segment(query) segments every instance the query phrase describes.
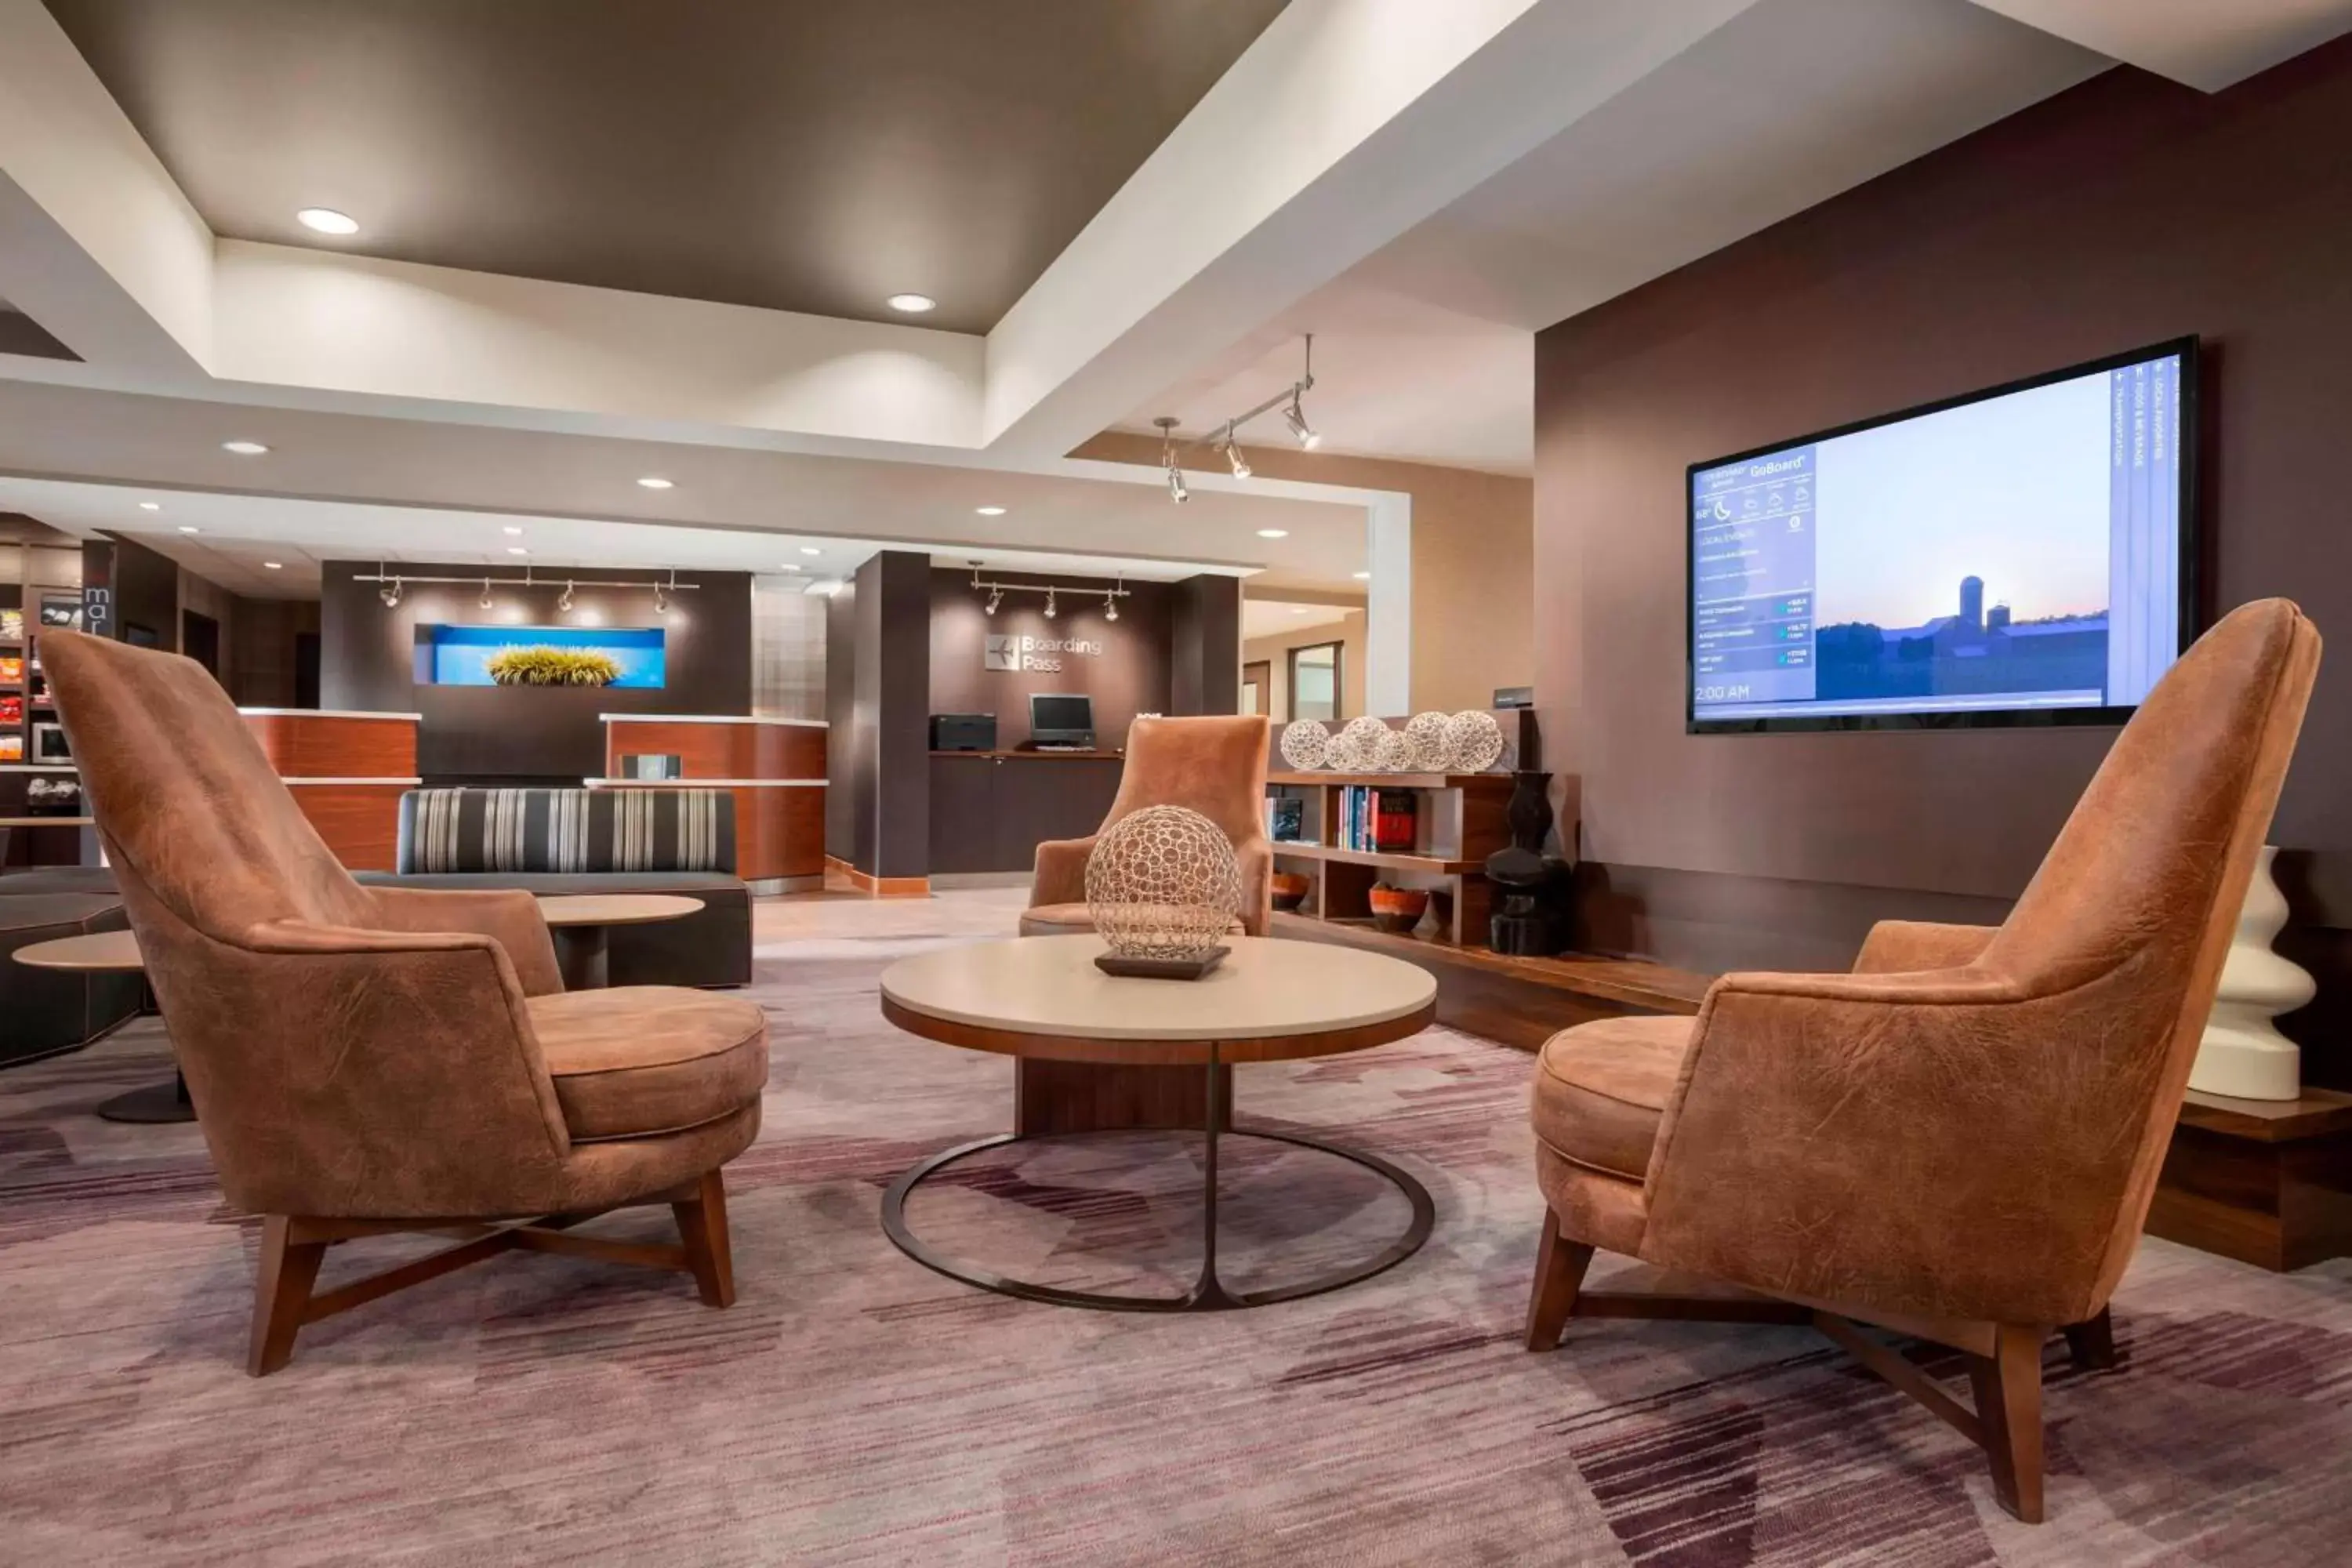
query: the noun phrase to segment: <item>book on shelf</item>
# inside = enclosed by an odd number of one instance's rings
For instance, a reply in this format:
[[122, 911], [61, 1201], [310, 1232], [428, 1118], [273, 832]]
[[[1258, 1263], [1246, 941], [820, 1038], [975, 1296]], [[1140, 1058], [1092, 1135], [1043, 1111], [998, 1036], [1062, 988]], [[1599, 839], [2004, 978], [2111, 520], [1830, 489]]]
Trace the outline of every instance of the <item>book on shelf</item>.
[[1339, 807], [1339, 847], [1355, 852], [1411, 853], [1417, 843], [1419, 799], [1415, 791], [1364, 785], [1343, 786]]

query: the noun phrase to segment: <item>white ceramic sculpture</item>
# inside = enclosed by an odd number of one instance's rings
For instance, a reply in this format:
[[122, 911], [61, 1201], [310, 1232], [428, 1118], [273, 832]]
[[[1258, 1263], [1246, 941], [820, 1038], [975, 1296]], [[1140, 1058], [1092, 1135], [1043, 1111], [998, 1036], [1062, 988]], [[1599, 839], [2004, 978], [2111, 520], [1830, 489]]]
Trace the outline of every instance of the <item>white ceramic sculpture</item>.
[[1325, 765], [1330, 741], [1329, 732], [1321, 722], [1311, 720], [1293, 721], [1284, 728], [1279, 743], [1283, 759], [1294, 770], [1303, 772], [1314, 771]]
[[2287, 919], [2288, 908], [2271, 874], [2275, 847], [2263, 847], [2224, 965], [2214, 1005], [2189, 1079], [2189, 1088], [2204, 1092], [2252, 1100], [2293, 1100], [2300, 1094], [2299, 1049], [2273, 1026], [2273, 1018], [2307, 1004], [2316, 992], [2312, 977], [2294, 963], [2272, 952], [2271, 944]]
[[1242, 900], [1236, 855], [1226, 835], [1207, 816], [1184, 807], [1162, 805], [1143, 808], [1124, 817], [1101, 834], [1088, 857], [1084, 881], [1090, 919], [1109, 951], [1121, 956], [1173, 959], [1202, 958], [1229, 933]]
[[1413, 749], [1412, 771], [1437, 773], [1450, 771], [1447, 740], [1448, 714], [1433, 710], [1413, 715], [1402, 731]]
[[1499, 726], [1490, 712], [1474, 710], [1458, 712], [1448, 721], [1447, 729], [1450, 771], [1478, 773], [1494, 767], [1503, 755], [1506, 744]]

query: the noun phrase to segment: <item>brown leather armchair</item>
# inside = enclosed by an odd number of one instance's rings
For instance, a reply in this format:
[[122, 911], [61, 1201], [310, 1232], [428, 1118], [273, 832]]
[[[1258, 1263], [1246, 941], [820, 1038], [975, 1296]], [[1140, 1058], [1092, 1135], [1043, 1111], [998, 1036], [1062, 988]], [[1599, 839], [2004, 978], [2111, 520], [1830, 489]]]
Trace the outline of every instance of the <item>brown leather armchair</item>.
[[1147, 805], [1179, 805], [1202, 813], [1224, 831], [1235, 848], [1243, 886], [1241, 925], [1244, 934], [1263, 937], [1270, 927], [1273, 849], [1265, 828], [1268, 721], [1263, 715], [1138, 719], [1132, 723], [1118, 791], [1098, 833], [1079, 839], [1042, 842], [1037, 847], [1031, 900], [1019, 923], [1022, 935], [1066, 934], [1092, 931], [1085, 893], [1086, 863], [1101, 831]]
[[[42, 639], [43, 658], [133, 931], [226, 1197], [265, 1218], [248, 1368], [258, 1376], [285, 1364], [299, 1326], [507, 1249], [559, 1252], [691, 1272], [707, 1304], [727, 1306], [734, 1295], [720, 1169], [757, 1135], [767, 1070], [765, 1017], [748, 1001], [663, 986], [563, 994], [548, 931], [531, 895], [360, 886], [323, 845], [212, 677], [194, 662], [79, 634], [50, 633]], [[456, 1228], [467, 1238], [444, 1251], [318, 1295], [311, 1290], [328, 1247], [383, 1232]], [[671, 1205], [682, 1245], [625, 1244], [570, 1233], [574, 1224], [617, 1206]]]
[[[1729, 973], [1712, 986], [1697, 1017], [1610, 1019], [1563, 1031], [1540, 1054], [1532, 1100], [1538, 1181], [1548, 1204], [1527, 1332], [1529, 1350], [1553, 1349], [1570, 1316], [1672, 1317], [1810, 1322], [1986, 1449], [2001, 1504], [2029, 1522], [2042, 1517], [2041, 1351], [2056, 1328], [2085, 1365], [2113, 1363], [2107, 1306], [2144, 1222], [2230, 938], [2289, 762], [2319, 660], [2319, 636], [2289, 602], [2245, 605], [2220, 623], [2165, 677], [2125, 728], [2008, 921], [1993, 930], [1886, 922], [1874, 930], [1851, 974]], [[1596, 1247], [1745, 1289], [1731, 1298], [1583, 1292], [1581, 1282]], [[1969, 1355], [1976, 1407], [1969, 1410], [1858, 1322], [1954, 1346]]]

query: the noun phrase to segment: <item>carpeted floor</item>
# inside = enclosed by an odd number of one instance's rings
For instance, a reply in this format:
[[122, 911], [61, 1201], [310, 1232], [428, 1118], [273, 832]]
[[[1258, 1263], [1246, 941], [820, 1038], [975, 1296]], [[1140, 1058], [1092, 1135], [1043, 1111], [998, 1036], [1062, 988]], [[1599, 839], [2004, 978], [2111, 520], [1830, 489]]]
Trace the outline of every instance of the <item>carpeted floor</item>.
[[[262, 1382], [242, 1373], [255, 1229], [223, 1209], [195, 1129], [112, 1126], [89, 1108], [166, 1068], [160, 1031], [146, 1023], [92, 1050], [0, 1075], [0, 1563], [1340, 1563], [2297, 1564], [2344, 1562], [2352, 1544], [2352, 1266], [2279, 1278], [2151, 1241], [2116, 1300], [2123, 1371], [2076, 1375], [2051, 1353], [2049, 1525], [2025, 1528], [1998, 1511], [1975, 1450], [1804, 1332], [1694, 1325], [1580, 1324], [1555, 1355], [1517, 1348], [1536, 1222], [1520, 1054], [1443, 1030], [1349, 1059], [1242, 1069], [1240, 1116], [1351, 1141], [1416, 1171], [1437, 1198], [1438, 1230], [1418, 1258], [1352, 1290], [1251, 1312], [1172, 1319], [1073, 1311], [991, 1297], [930, 1274], [891, 1248], [876, 1220], [883, 1187], [922, 1153], [1004, 1127], [1010, 1065], [899, 1035], [878, 1017], [874, 982], [887, 961], [940, 942], [1009, 931], [1015, 895], [966, 892], [916, 904], [819, 900], [763, 906], [758, 994], [772, 1020], [774, 1068], [762, 1140], [730, 1173], [740, 1302], [725, 1313], [702, 1309], [682, 1280], [553, 1258], [509, 1257], [304, 1331], [291, 1368]], [[1003, 1268], [1108, 1289], [1184, 1278], [1196, 1222], [1193, 1151], [1177, 1141], [1142, 1138], [986, 1165], [917, 1204], [919, 1229]], [[1254, 1286], [1379, 1243], [1405, 1212], [1373, 1179], [1309, 1155], [1233, 1158], [1223, 1237], [1232, 1279]], [[397, 1257], [405, 1242], [339, 1247], [328, 1278]], [[656, 1235], [667, 1216], [652, 1210], [605, 1227]]]

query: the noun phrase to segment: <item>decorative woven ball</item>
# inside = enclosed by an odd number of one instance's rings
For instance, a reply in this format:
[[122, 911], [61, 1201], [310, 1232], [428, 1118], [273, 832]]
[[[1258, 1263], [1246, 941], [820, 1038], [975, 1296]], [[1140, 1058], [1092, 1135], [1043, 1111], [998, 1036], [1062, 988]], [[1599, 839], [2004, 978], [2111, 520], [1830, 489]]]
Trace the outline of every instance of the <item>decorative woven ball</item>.
[[1400, 773], [1413, 771], [1417, 764], [1417, 750], [1410, 738], [1404, 731], [1391, 730], [1384, 731], [1376, 747], [1375, 765], [1377, 772]]
[[1472, 773], [1483, 772], [1494, 767], [1502, 756], [1506, 746], [1500, 728], [1490, 712], [1473, 710], [1455, 713], [1446, 723], [1451, 771]]
[[1433, 710], [1413, 715], [1402, 731], [1413, 749], [1412, 771], [1437, 773], [1449, 771], [1450, 753], [1447, 742], [1449, 716], [1443, 712]]
[[1294, 721], [1286, 726], [1280, 738], [1279, 748], [1285, 762], [1294, 770], [1302, 772], [1312, 771], [1324, 766], [1330, 742], [1330, 735], [1325, 725], [1314, 720]]
[[1379, 720], [1365, 716], [1352, 720], [1334, 737], [1327, 752], [1327, 765], [1339, 772], [1370, 772], [1377, 766], [1377, 747], [1389, 731]]
[[1202, 957], [1228, 935], [1241, 903], [1241, 879], [1234, 848], [1223, 832], [1205, 816], [1183, 807], [1162, 805], [1143, 808], [1122, 818], [1101, 834], [1088, 858], [1085, 879], [1087, 901], [1095, 929], [1114, 953], [1129, 957], [1191, 959]]

